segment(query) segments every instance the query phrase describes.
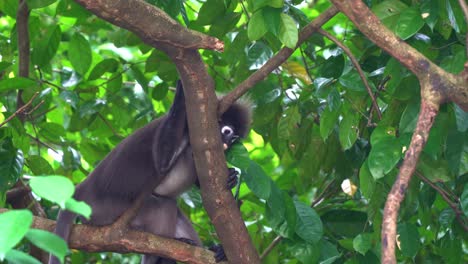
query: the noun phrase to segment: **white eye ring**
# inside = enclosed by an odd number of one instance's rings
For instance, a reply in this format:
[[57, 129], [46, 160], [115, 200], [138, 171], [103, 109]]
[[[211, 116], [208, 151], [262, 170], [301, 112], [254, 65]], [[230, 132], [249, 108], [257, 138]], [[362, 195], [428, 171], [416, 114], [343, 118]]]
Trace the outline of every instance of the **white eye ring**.
[[223, 135], [227, 135], [228, 136], [233, 134], [233, 132], [232, 128], [228, 126], [224, 126], [223, 128], [222, 126], [221, 132]]

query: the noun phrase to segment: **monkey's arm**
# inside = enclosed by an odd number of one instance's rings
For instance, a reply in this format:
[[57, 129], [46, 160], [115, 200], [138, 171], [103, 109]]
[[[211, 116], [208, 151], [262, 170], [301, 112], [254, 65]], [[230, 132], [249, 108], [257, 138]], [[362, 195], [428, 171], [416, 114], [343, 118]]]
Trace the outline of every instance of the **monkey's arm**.
[[174, 100], [172, 106], [164, 120], [156, 136], [155, 141], [157, 144], [153, 149], [153, 158], [156, 166], [159, 170], [160, 175], [165, 175], [172, 167], [181, 153], [182, 153], [189, 143], [188, 136], [188, 130], [186, 116], [185, 98], [181, 81], [178, 81]]

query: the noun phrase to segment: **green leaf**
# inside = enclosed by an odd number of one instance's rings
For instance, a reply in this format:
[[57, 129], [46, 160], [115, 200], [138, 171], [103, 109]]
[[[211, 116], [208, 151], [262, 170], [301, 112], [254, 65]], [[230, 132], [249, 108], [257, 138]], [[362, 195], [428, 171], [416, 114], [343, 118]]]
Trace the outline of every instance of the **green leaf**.
[[5, 61], [0, 61], [0, 72], [4, 71], [6, 69], [12, 65], [13, 65], [12, 63]]
[[274, 35], [278, 36], [280, 28], [281, 20], [281, 9], [268, 7], [264, 7], [266, 8], [263, 8], [263, 16], [265, 23], [266, 26], [269, 32], [273, 33]]
[[18, 150], [14, 147], [10, 138], [5, 138], [0, 141], [0, 194], [2, 194], [12, 187], [16, 182], [20, 176], [23, 168], [24, 162], [24, 158], [22, 152]]
[[365, 255], [372, 247], [372, 235], [368, 233], [362, 233], [355, 237], [353, 241], [353, 248], [358, 252], [363, 255]]
[[294, 131], [298, 129], [299, 124], [301, 120], [301, 116], [299, 112], [299, 110], [297, 106], [292, 106], [294, 107], [287, 108], [285, 112], [281, 117], [278, 123], [278, 133], [279, 138], [284, 139], [289, 139]]
[[244, 145], [240, 143], [236, 143], [229, 148], [226, 154], [226, 159], [229, 163], [245, 172], [249, 167], [251, 162], [252, 162], [249, 157], [249, 154], [247, 150]]
[[390, 134], [389, 130], [384, 128], [382, 129], [375, 129], [371, 137], [371, 145], [372, 147], [368, 157], [368, 163], [369, 169], [375, 180], [383, 177], [393, 169], [400, 159], [402, 154], [402, 146], [397, 138]]
[[148, 91], [148, 81], [144, 74], [143, 73], [137, 66], [138, 65], [132, 65], [129, 72], [133, 78], [135, 78], [137, 81], [145, 91]]
[[260, 39], [267, 31], [267, 29], [263, 15], [263, 10], [259, 10], [253, 14], [249, 22], [247, 31], [248, 35], [248, 38], [253, 41], [256, 40]]
[[41, 38], [37, 43], [32, 43], [33, 48], [31, 56], [32, 63], [40, 67], [46, 66], [52, 59], [55, 55], [58, 49], [62, 35], [61, 30], [59, 25], [55, 26], [51, 26], [40, 30], [45, 32]]
[[399, 128], [399, 132], [402, 133], [413, 133], [414, 130], [416, 126], [417, 121], [420, 108], [418, 103], [409, 103], [404, 111], [400, 120]]
[[36, 175], [50, 175], [54, 173], [54, 171], [52, 167], [47, 160], [46, 160], [42, 157], [38, 155], [30, 155], [27, 159], [27, 164], [32, 173]]
[[39, 134], [44, 137], [53, 142], [61, 142], [62, 137], [64, 137], [66, 133], [66, 132], [63, 126], [57, 123], [53, 123], [50, 122], [41, 124]]
[[226, 11], [226, 7], [224, 1], [222, 0], [208, 0], [201, 6], [197, 19], [197, 23], [201, 25], [208, 25], [213, 23], [217, 18], [222, 16]]
[[308, 263], [319, 263], [319, 258], [321, 254], [319, 246], [317, 244], [313, 244], [301, 242], [297, 242], [295, 243], [288, 243], [288, 251], [291, 252], [294, 257], [300, 261], [305, 264]]
[[82, 201], [77, 201], [72, 198], [69, 198], [65, 203], [65, 209], [76, 213], [84, 216], [85, 218], [90, 219], [90, 217], [92, 213], [92, 209], [89, 205]]
[[466, 217], [467, 215], [468, 217], [468, 183], [466, 183], [464, 187], [464, 189], [462, 194], [460, 198], [461, 207]]
[[418, 251], [420, 247], [420, 237], [418, 232], [417, 227], [412, 224], [408, 223], [403, 223], [398, 225], [398, 231], [401, 251], [404, 256], [410, 257], [414, 257]]
[[18, 243], [19, 243], [28, 231], [32, 223], [33, 219], [32, 213], [28, 210], [12, 210], [0, 214], [0, 234], [1, 232], [0, 241], [0, 261], [4, 259], [7, 252], [8, 252]]
[[261, 167], [255, 162], [251, 161], [249, 166], [245, 173], [245, 181], [250, 190], [258, 197], [265, 200], [269, 198], [271, 189], [271, 180], [265, 173]]
[[88, 80], [93, 80], [97, 79], [107, 72], [112, 73], [116, 71], [118, 67], [119, 64], [117, 60], [113, 59], [107, 59], [100, 61], [92, 70], [89, 75]]
[[448, 165], [447, 159], [440, 159], [436, 160], [432, 158], [427, 154], [423, 153], [420, 157], [417, 167], [427, 178], [434, 182], [448, 182], [452, 179]]
[[[29, 184], [35, 194], [43, 198], [56, 203], [60, 205], [61, 208], [65, 208], [65, 202], [73, 195], [75, 188], [72, 182], [68, 178], [61, 176], [43, 176], [41, 177], [32, 177]], [[52, 192], [49, 190], [55, 190]]]
[[75, 33], [71, 38], [69, 46], [68, 57], [75, 70], [80, 74], [83, 75], [87, 72], [91, 64], [92, 60], [91, 48], [89, 42], [79, 33]]
[[271, 192], [266, 202], [265, 216], [269, 224], [273, 229], [273, 230], [279, 234], [285, 229], [281, 230], [281, 225], [286, 222], [285, 214], [286, 210], [285, 209], [285, 204], [284, 197], [281, 191], [272, 181], [270, 186]]
[[[340, 84], [349, 89], [353, 91], [362, 92], [366, 92], [366, 89], [361, 78], [357, 72], [358, 71], [352, 70], [345, 74], [340, 77], [339, 76], [339, 80]], [[371, 88], [374, 88], [372, 83], [370, 81], [369, 84], [370, 86], [371, 84]]]
[[8, 263], [17, 264], [41, 264], [41, 262], [40, 261], [25, 253], [21, 251], [12, 249], [12, 250], [9, 251], [6, 256], [6, 260], [8, 260]]
[[352, 147], [358, 136], [359, 128], [358, 129], [359, 123], [359, 116], [357, 113], [350, 111], [344, 113], [344, 116], [340, 123], [339, 128], [339, 137], [340, 143], [343, 149], [346, 150]]
[[2, 92], [21, 89], [24, 90], [38, 87], [38, 85], [36, 81], [27, 78], [19, 77], [15, 77], [13, 78], [9, 78], [0, 80], [0, 92]]
[[309, 206], [299, 201], [294, 201], [298, 217], [297, 216], [296, 234], [303, 239], [309, 243], [316, 243], [322, 238], [323, 234], [323, 228], [321, 220], [317, 213]]
[[434, 28], [438, 20], [439, 16], [439, 1], [423, 1], [421, 4], [421, 16], [422, 14], [424, 20], [431, 30], [434, 30]]
[[155, 86], [152, 92], [152, 98], [158, 101], [159, 101], [165, 98], [169, 90], [169, 85], [166, 83], [161, 83]]
[[296, 23], [293, 18], [292, 19], [289, 15], [282, 13], [281, 12], [280, 18], [281, 16], [281, 21], [279, 29], [279, 40], [287, 47], [293, 49], [295, 48], [298, 40], [298, 31]]
[[56, 2], [58, 0], [27, 0], [28, 8], [31, 9], [36, 9], [45, 7], [50, 5]]
[[368, 164], [367, 162], [364, 162], [360, 170], [359, 171], [360, 187], [361, 193], [362, 191], [363, 196], [369, 199], [371, 198], [375, 188], [375, 181], [369, 169]]
[[424, 21], [419, 10], [413, 6], [402, 11], [396, 25], [395, 33], [401, 38], [405, 40], [417, 33], [421, 29], [424, 24]]
[[336, 210], [331, 210], [322, 215], [321, 218], [327, 230], [338, 236], [350, 237], [354, 237], [362, 233], [368, 222], [368, 216], [366, 213], [357, 211], [349, 210], [338, 210], [334, 209]]
[[459, 106], [454, 104], [453, 106], [454, 106], [456, 120], [457, 130], [461, 132], [464, 132], [468, 130], [468, 112], [466, 112], [459, 107]]
[[320, 117], [320, 136], [322, 137], [323, 141], [326, 141], [328, 137], [335, 127], [338, 121], [340, 110], [339, 112], [339, 108], [335, 110], [330, 110], [327, 106], [322, 113]]
[[63, 263], [65, 256], [68, 252], [68, 247], [66, 242], [60, 237], [53, 233], [46, 231], [38, 229], [30, 229], [26, 235], [26, 238], [32, 242], [33, 244], [42, 249], [53, 254], [55, 256]]

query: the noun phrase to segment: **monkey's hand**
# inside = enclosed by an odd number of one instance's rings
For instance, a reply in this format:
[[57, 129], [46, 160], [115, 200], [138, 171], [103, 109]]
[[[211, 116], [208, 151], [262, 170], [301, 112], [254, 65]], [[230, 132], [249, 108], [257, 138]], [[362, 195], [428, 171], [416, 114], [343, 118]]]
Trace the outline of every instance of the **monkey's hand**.
[[235, 187], [238, 183], [238, 177], [239, 173], [233, 168], [228, 168], [228, 172], [227, 189], [229, 190]]
[[224, 261], [228, 259], [227, 258], [225, 254], [224, 250], [221, 244], [216, 244], [209, 247], [209, 250], [213, 251], [215, 255], [215, 258], [216, 262]]

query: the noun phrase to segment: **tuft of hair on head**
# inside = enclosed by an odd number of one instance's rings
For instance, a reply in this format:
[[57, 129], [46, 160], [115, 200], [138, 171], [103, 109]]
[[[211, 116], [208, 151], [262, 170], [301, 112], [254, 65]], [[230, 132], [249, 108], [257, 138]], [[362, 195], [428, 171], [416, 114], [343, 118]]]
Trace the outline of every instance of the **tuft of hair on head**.
[[235, 129], [237, 134], [242, 138], [246, 137], [250, 129], [252, 112], [251, 109], [252, 107], [250, 101], [244, 99], [240, 99], [234, 103], [227, 109], [225, 113], [222, 114], [221, 119], [223, 121], [233, 125]]

